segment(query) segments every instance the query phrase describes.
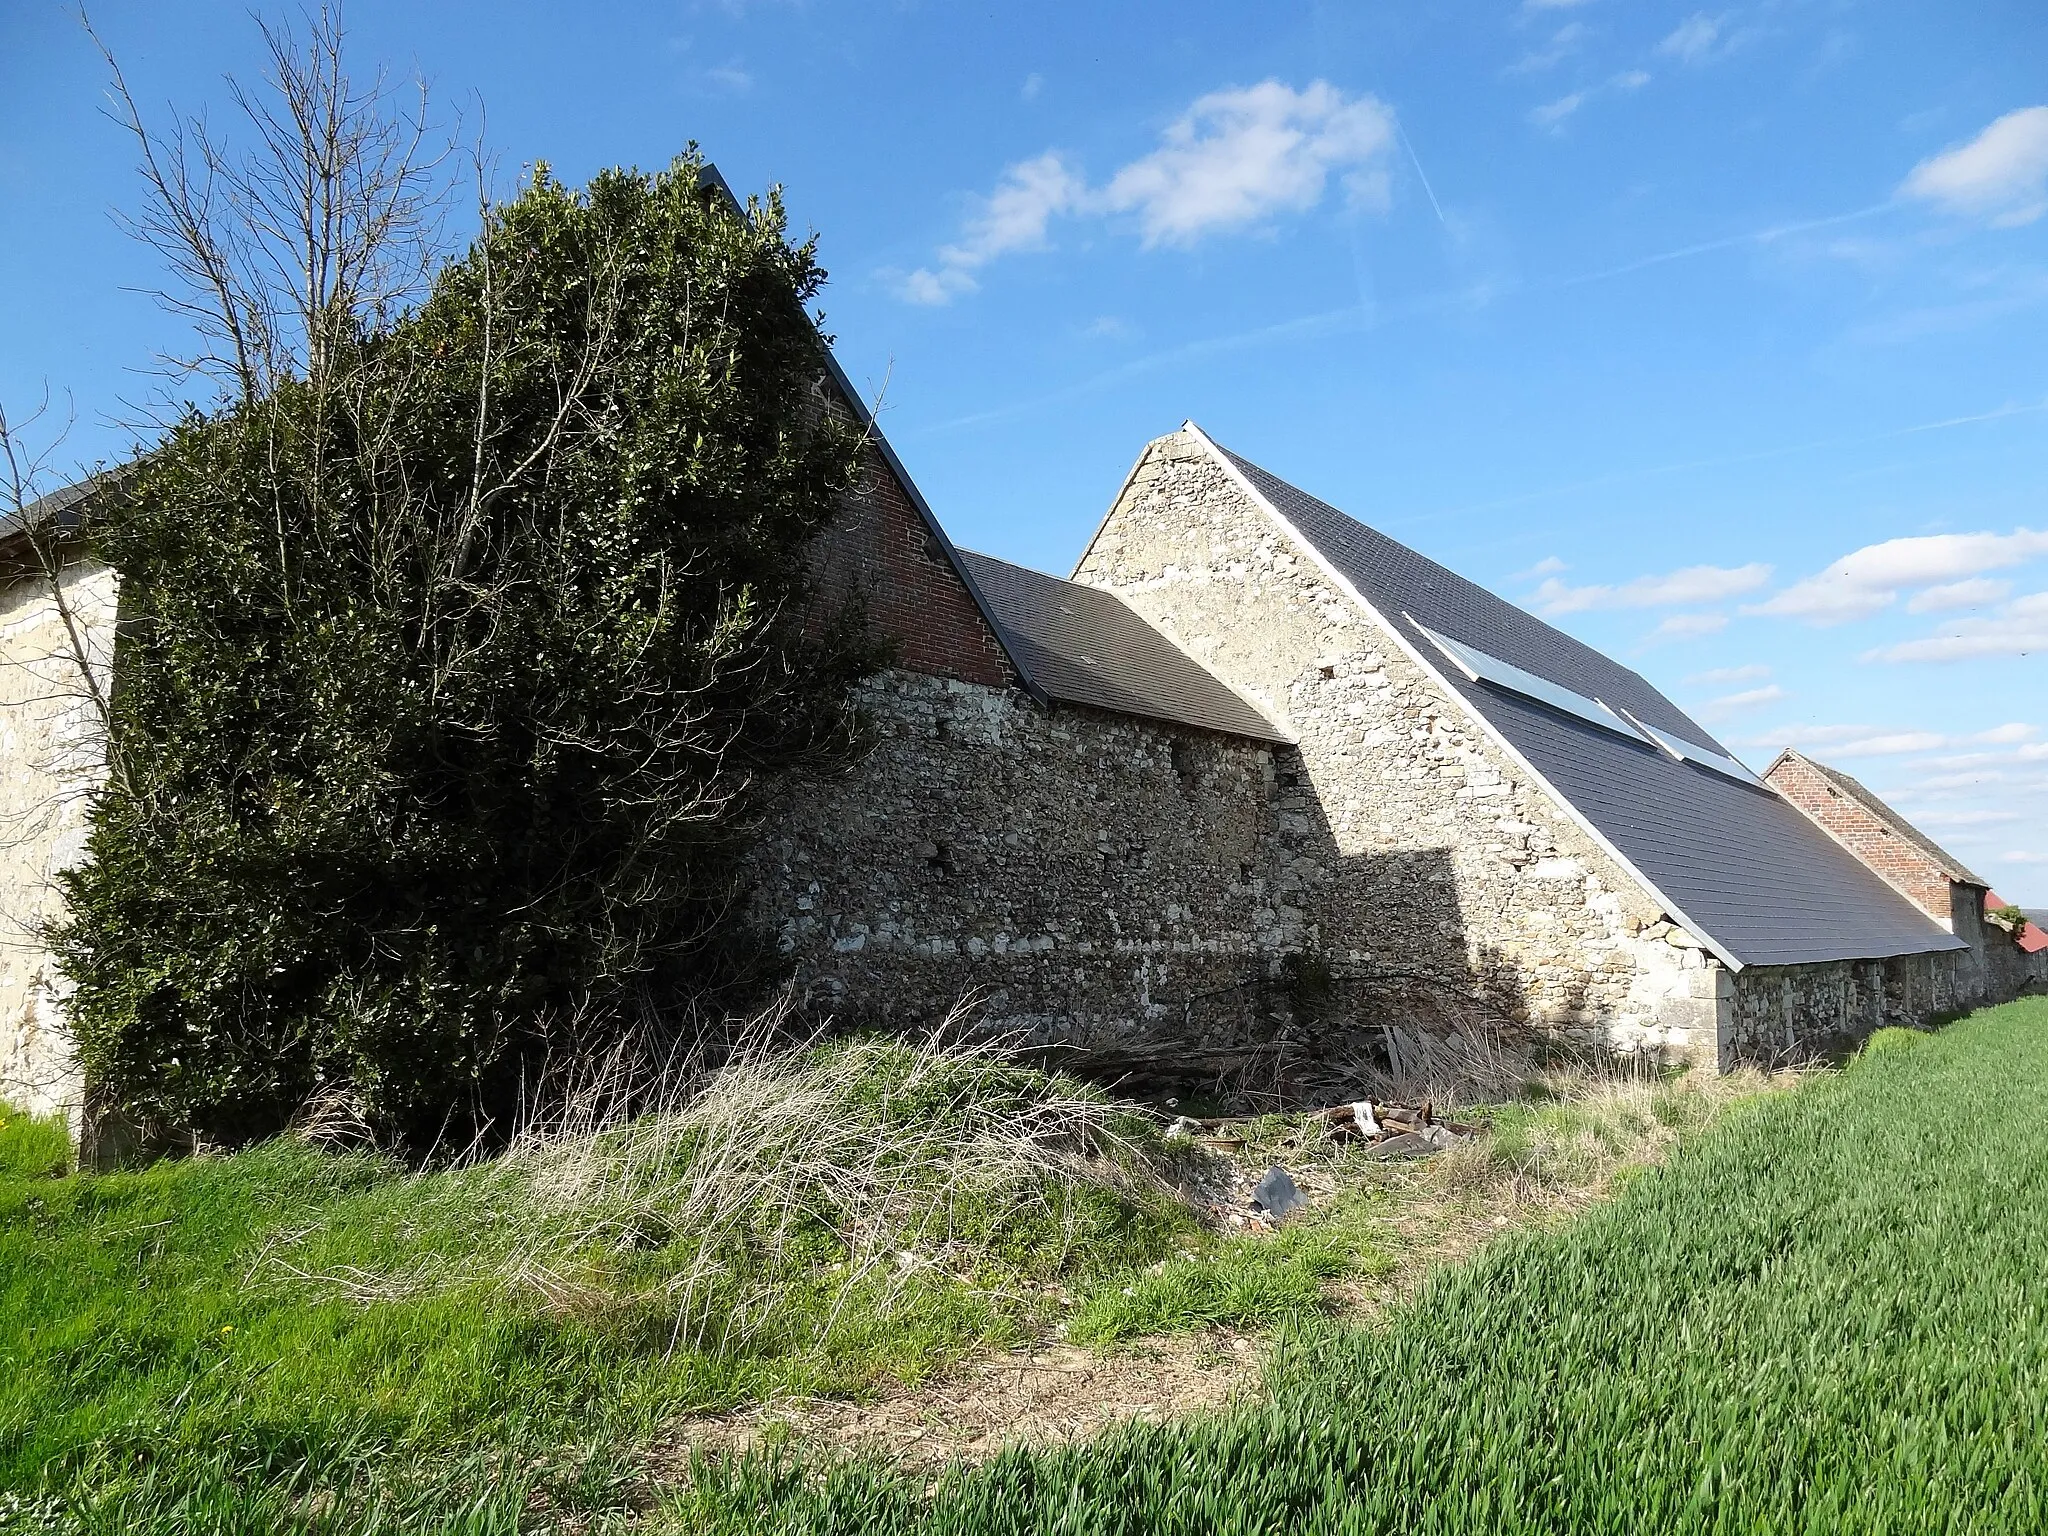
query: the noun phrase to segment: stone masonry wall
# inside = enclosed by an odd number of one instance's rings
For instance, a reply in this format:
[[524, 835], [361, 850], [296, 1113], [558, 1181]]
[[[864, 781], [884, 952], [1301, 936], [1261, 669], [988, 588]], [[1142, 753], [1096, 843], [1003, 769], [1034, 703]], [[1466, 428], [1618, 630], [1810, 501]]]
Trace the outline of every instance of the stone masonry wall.
[[1041, 1040], [1102, 1046], [1156, 1029], [1215, 1037], [1243, 1031], [1277, 956], [1296, 942], [1307, 878], [1279, 825], [1290, 796], [1278, 786], [1273, 753], [1259, 744], [1087, 710], [1042, 707], [1020, 692], [892, 669], [868, 683], [863, 701], [879, 733], [875, 749], [842, 778], [795, 793], [759, 851], [757, 916], [775, 927], [815, 1005], [852, 1022], [914, 1027], [937, 1021], [967, 994], [980, 993], [985, 1026]]
[[1785, 1065], [1837, 1054], [1882, 1026], [1917, 1026], [1934, 1013], [1964, 1004], [1956, 983], [1969, 958], [1954, 951], [1876, 960], [1854, 960], [1795, 966], [1751, 966], [1729, 977], [1731, 1004], [1726, 1066], [1739, 1062], [1767, 1066]]
[[[76, 1112], [82, 1091], [60, 1006], [61, 982], [40, 938], [41, 926], [59, 911], [54, 876], [82, 853], [87, 796], [105, 774], [100, 721], [54, 591], [46, 580], [19, 579], [0, 589], [0, 1098], [35, 1113]], [[118, 595], [117, 577], [105, 566], [82, 562], [67, 570], [62, 590], [95, 682], [107, 687]]]
[[1324, 872], [1307, 896], [1305, 943], [1325, 956], [1354, 1023], [1485, 1027], [1714, 1061], [1723, 969], [1472, 722], [1458, 705], [1255, 504], [1193, 433], [1178, 433], [1152, 443], [1074, 577], [1115, 591], [1194, 656], [1297, 730], [1317, 824], [1296, 834], [1321, 848]]

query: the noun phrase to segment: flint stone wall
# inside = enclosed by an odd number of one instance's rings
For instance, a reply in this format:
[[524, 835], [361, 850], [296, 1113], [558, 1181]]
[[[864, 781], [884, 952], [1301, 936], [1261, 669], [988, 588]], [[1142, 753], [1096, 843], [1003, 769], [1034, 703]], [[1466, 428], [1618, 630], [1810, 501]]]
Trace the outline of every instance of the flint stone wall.
[[1281, 955], [1298, 945], [1305, 895], [1321, 877], [1286, 833], [1291, 796], [1280, 787], [1272, 750], [1248, 741], [1080, 709], [1046, 707], [1015, 691], [892, 669], [865, 684], [863, 702], [877, 732], [874, 749], [845, 775], [793, 795], [757, 855], [756, 917], [773, 926], [814, 1006], [850, 1022], [909, 1027], [937, 1022], [968, 994], [979, 994], [985, 1027], [1042, 1041], [1106, 1046], [1157, 1030], [1215, 1040], [1257, 1026], [1262, 998]]
[[82, 561], [65, 568], [61, 591], [74, 623], [68, 626], [49, 580], [25, 577], [0, 588], [0, 1098], [31, 1113], [77, 1115], [83, 1090], [62, 1008], [64, 985], [42, 941], [42, 927], [62, 911], [54, 877], [83, 853], [88, 795], [105, 777], [103, 734], [80, 655], [102, 691], [108, 686], [119, 580], [109, 567]]
[[1742, 1063], [1773, 1067], [1824, 1058], [1842, 1051], [1880, 1027], [1921, 1025], [1932, 1014], [1971, 1003], [1959, 984], [1970, 970], [1969, 957], [1954, 951], [1874, 960], [1855, 960], [1792, 966], [1751, 966], [1728, 977], [1729, 1027], [1724, 1066]]
[[1177, 433], [1150, 445], [1073, 578], [1116, 591], [1179, 645], [1297, 731], [1316, 821], [1298, 834], [1317, 848], [1319, 874], [1307, 895], [1304, 944], [1328, 957], [1342, 1006], [1362, 1025], [1385, 1019], [1532, 1035], [1673, 1057], [1717, 1058], [1722, 966], [1682, 931], [1361, 607], [1344, 594], [1191, 434]]

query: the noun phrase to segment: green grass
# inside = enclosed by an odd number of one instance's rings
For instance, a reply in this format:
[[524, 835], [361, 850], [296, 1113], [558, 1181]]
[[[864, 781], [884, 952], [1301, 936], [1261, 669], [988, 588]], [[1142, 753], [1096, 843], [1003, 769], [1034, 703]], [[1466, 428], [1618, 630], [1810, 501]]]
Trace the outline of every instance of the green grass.
[[[721, 1144], [719, 1126], [814, 1092], [815, 1078], [743, 1082], [720, 1118], [642, 1123], [479, 1167], [424, 1175], [291, 1142], [116, 1175], [69, 1176], [57, 1129], [0, 1111], [0, 1532], [509, 1532], [546, 1528], [966, 1532], [2048, 1529], [2048, 1321], [2033, 1296], [2048, 1253], [2048, 1003], [1985, 1013], [1941, 1034], [1887, 1033], [1848, 1069], [1785, 1095], [1720, 1083], [1637, 1085], [1490, 1110], [1491, 1136], [1425, 1165], [1366, 1164], [1298, 1119], [1262, 1123], [1251, 1154], [1334, 1179], [1340, 1194], [1272, 1237], [1210, 1235], [1140, 1182], [1064, 1181], [1001, 1162], [963, 1177], [956, 1152], [1074, 1088], [1000, 1063], [934, 1061], [884, 1043], [821, 1054], [842, 1127], [868, 1125], [903, 1180], [866, 1205], [759, 1135]], [[639, 1450], [683, 1413], [782, 1394], [855, 1393], [940, 1370], [964, 1350], [1035, 1336], [1055, 1324], [1095, 1346], [1216, 1323], [1284, 1329], [1269, 1404], [1224, 1419], [1125, 1431], [1080, 1452], [1009, 1455], [929, 1489], [874, 1465], [762, 1460], [714, 1467], [649, 1511]], [[1508, 1238], [1372, 1328], [1340, 1327], [1325, 1314], [1329, 1281], [1382, 1274], [1401, 1248], [1388, 1217], [1516, 1185], [1580, 1198], [1623, 1171], [1620, 1195], [1561, 1229]], [[918, 1262], [848, 1282], [851, 1228], [887, 1216]], [[704, 1159], [773, 1193], [760, 1207], [680, 1204]], [[1143, 1126], [1084, 1103], [1087, 1123], [1127, 1137], [1132, 1168], [1176, 1155]], [[689, 1273], [713, 1277], [698, 1311], [720, 1325], [677, 1340], [675, 1285]], [[1645, 1149], [1677, 1147], [1669, 1167], [1639, 1170]]]
[[1271, 1402], [1212, 1420], [1133, 1428], [1079, 1450], [1006, 1456], [927, 1488], [872, 1465], [844, 1464], [819, 1475], [788, 1459], [710, 1469], [666, 1511], [676, 1528], [735, 1531], [1007, 1533], [1520, 1532], [2039, 1532], [2048, 1522], [2048, 1001], [2030, 1000], [1981, 1013], [1940, 1034], [1880, 1046], [1796, 1093], [1762, 1096], [1565, 1229], [1506, 1240], [1472, 1264], [1442, 1272], [1418, 1300], [1373, 1329], [1300, 1329], [1275, 1364]]
[[1333, 1203], [1288, 1223], [1271, 1236], [1237, 1236], [1193, 1244], [1136, 1275], [1109, 1275], [1082, 1298], [1068, 1321], [1066, 1335], [1072, 1342], [1104, 1347], [1143, 1337], [1221, 1325], [1253, 1327], [1303, 1321], [1326, 1311], [1326, 1282], [1349, 1276], [1378, 1276], [1393, 1267], [1382, 1226], [1386, 1202], [1371, 1189], [1345, 1189]]
[[[1164, 1192], [995, 1159], [985, 1167], [945, 1162], [945, 1149], [986, 1133], [987, 1121], [1073, 1101], [1077, 1085], [988, 1060], [952, 1060], [881, 1043], [825, 1050], [796, 1072], [776, 1066], [741, 1086], [836, 1092], [836, 1125], [867, 1129], [895, 1163], [874, 1187], [912, 1211], [838, 1210], [827, 1197], [844, 1171], [802, 1162], [818, 1133], [791, 1135], [798, 1160], [773, 1163], [771, 1137], [740, 1135], [708, 1179], [695, 1177], [717, 1124], [647, 1121], [472, 1167], [419, 1176], [374, 1155], [333, 1155], [295, 1141], [98, 1177], [67, 1175], [60, 1129], [0, 1111], [0, 1494], [0, 1528], [204, 1531], [516, 1530], [529, 1500], [598, 1509], [617, 1503], [621, 1459], [675, 1415], [783, 1394], [851, 1393], [929, 1373], [974, 1346], [1013, 1342], [1048, 1325], [1057, 1303], [1019, 1280], [1081, 1283], [1148, 1264], [1195, 1234], [1194, 1218]], [[932, 1249], [919, 1265], [853, 1274], [835, 1220], [891, 1215], [882, 1251], [915, 1241]], [[1081, 1100], [1084, 1123], [1119, 1133], [1117, 1156], [1136, 1158], [1156, 1133]], [[687, 1230], [673, 1203], [709, 1188], [727, 1231]], [[702, 1276], [689, 1332], [678, 1337], [678, 1276]], [[717, 1194], [751, 1177], [765, 1181], [754, 1204]]]

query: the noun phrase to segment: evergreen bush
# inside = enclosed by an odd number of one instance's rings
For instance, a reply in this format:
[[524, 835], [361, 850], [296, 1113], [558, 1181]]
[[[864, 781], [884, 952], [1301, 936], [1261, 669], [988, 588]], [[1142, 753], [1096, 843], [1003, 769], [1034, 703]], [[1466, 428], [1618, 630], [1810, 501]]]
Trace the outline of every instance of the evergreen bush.
[[670, 1044], [695, 1010], [724, 1008], [772, 973], [767, 948], [744, 922], [744, 851], [778, 779], [846, 758], [858, 736], [849, 685], [878, 660], [851, 608], [828, 609], [811, 582], [810, 550], [857, 474], [862, 436], [825, 385], [820, 340], [805, 310], [823, 282], [812, 241], [792, 241], [775, 195], [742, 212], [702, 192], [694, 153], [656, 174], [609, 170], [577, 193], [540, 169], [408, 312], [332, 317], [317, 368], [173, 427], [91, 533], [123, 578], [122, 631], [109, 716], [109, 773], [56, 937], [86, 1070], [109, 1106], [231, 1145], [277, 1130], [309, 1096], [345, 1092], [379, 1127], [418, 1144], [498, 1123], [554, 1061]]

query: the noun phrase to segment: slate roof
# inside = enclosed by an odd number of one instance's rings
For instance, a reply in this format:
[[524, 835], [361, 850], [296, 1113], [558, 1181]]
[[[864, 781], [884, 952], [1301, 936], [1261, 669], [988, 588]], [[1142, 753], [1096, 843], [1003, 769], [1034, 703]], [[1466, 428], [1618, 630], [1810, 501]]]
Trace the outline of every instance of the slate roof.
[[119, 486], [131, 472], [131, 466], [96, 473], [78, 482], [46, 494], [19, 512], [0, 516], [0, 559], [12, 557], [16, 543], [32, 528], [41, 527], [63, 534], [71, 532], [78, 524], [80, 506], [96, 493]]
[[1787, 747], [1780, 753], [1780, 760], [1789, 759], [1800, 762], [1811, 768], [1874, 816], [1896, 836], [1912, 844], [1939, 866], [1945, 876], [1954, 882], [1988, 887], [1989, 882], [1975, 874], [1853, 777]]
[[1768, 787], [1745, 784], [1693, 762], [1677, 760], [1644, 738], [1601, 727], [1505, 688], [1467, 678], [1404, 618], [1713, 751], [1731, 757], [1706, 730], [1630, 669], [1221, 447], [1227, 462], [1391, 625], [1426, 656], [1433, 667], [1665, 901], [1668, 909], [1733, 966], [1792, 964], [1952, 950], [1964, 947]]
[[1255, 708], [1150, 625], [1116, 595], [963, 549], [960, 553], [986, 605], [1002, 627], [1008, 647], [1047, 695], [1054, 699], [1271, 742], [1290, 739]]

